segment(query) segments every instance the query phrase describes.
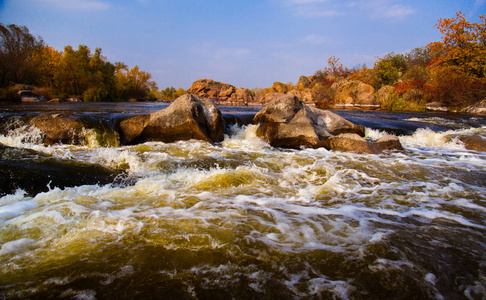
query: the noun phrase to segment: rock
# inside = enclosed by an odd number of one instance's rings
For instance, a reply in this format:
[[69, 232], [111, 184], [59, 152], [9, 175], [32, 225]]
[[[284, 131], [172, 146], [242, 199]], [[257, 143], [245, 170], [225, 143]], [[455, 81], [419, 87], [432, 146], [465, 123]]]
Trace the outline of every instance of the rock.
[[245, 103], [252, 102], [253, 100], [252, 94], [250, 90], [246, 88], [237, 88], [235, 94], [233, 95], [236, 95], [236, 101]]
[[367, 153], [374, 153], [371, 143], [367, 141], [362, 137], [357, 134], [349, 133], [346, 133], [335, 136], [329, 138], [326, 144], [326, 148], [334, 150], [343, 151], [353, 151]]
[[392, 95], [396, 95], [395, 89], [393, 86], [387, 85], [382, 87], [375, 93], [375, 97], [376, 99], [380, 104], [381, 105], [388, 103], [390, 101], [390, 97], [392, 97]]
[[274, 82], [271, 88], [270, 87], [270, 92], [283, 93], [285, 93], [284, 94], [288, 92], [288, 88], [286, 84], [279, 82]]
[[86, 126], [86, 125], [81, 119], [59, 114], [48, 114], [46, 115], [42, 115], [32, 118], [29, 123], [42, 131], [45, 135], [43, 144], [50, 145], [58, 143], [71, 144], [80, 144], [79, 136], [82, 131]]
[[220, 110], [214, 105], [213, 101], [190, 94], [186, 94], [178, 98], [167, 108], [148, 115], [142, 115], [129, 118], [122, 121], [119, 125], [123, 143], [127, 144], [142, 143], [148, 141], [160, 141], [168, 143], [183, 140], [196, 139], [211, 142], [219, 142], [223, 140], [224, 122]]
[[18, 93], [20, 97], [22, 102], [45, 102], [49, 101], [45, 97], [38, 95], [34, 93], [29, 90], [20, 90]]
[[470, 114], [473, 114], [486, 115], [486, 99], [483, 100], [465, 108], [460, 112], [462, 112]]
[[479, 136], [460, 136], [459, 139], [464, 145], [465, 148], [469, 150], [482, 151], [486, 151], [486, 139], [483, 138]]
[[302, 90], [292, 90], [287, 94], [291, 94], [296, 96], [301, 99], [304, 103], [310, 103], [314, 104], [315, 100], [315, 95], [316, 95], [315, 91], [311, 89], [306, 88]]
[[[69, 144], [88, 145], [92, 143], [103, 146], [117, 146], [119, 142], [118, 134], [114, 130], [110, 122], [106, 120], [97, 119], [87, 116], [77, 116], [57, 114], [47, 114], [34, 117], [29, 120], [29, 124], [34, 126], [41, 130], [44, 134], [43, 141], [45, 145], [49, 145], [61, 143], [64, 144]], [[91, 133], [86, 130], [90, 129]]]
[[256, 101], [261, 103], [264, 104], [271, 102], [285, 95], [284, 93], [271, 92], [261, 96], [257, 97], [256, 100]]
[[331, 112], [309, 107], [302, 102], [299, 98], [293, 95], [284, 95], [272, 101], [254, 117], [253, 123], [258, 124], [257, 135], [267, 141], [273, 146], [290, 148], [311, 147], [315, 148], [324, 146], [327, 144], [326, 140], [333, 135], [343, 133], [358, 133], [364, 136], [364, 128], [354, 124]]
[[53, 98], [55, 99], [52, 99], [46, 102], [52, 104], [62, 103], [63, 101], [64, 100], [57, 98]]
[[392, 135], [388, 135], [383, 137], [382, 137], [377, 140], [372, 144], [372, 148], [374, 153], [381, 153], [385, 151], [404, 151], [404, 149], [397, 136]]
[[397, 137], [392, 135], [388, 135], [381, 138], [374, 142], [368, 141], [362, 137], [357, 134], [345, 133], [335, 136], [328, 138], [328, 144], [326, 148], [333, 150], [344, 151], [352, 151], [364, 153], [378, 154], [382, 153], [386, 151], [404, 151], [403, 147]]
[[312, 83], [312, 81], [308, 78], [310, 77], [304, 76], [300, 76], [300, 77], [296, 85], [296, 87], [298, 90], [302, 90], [310, 87]]
[[370, 85], [364, 83], [360, 81], [356, 81], [340, 80], [333, 84], [331, 88], [334, 92], [334, 106], [346, 108], [351, 107], [371, 109], [375, 109], [381, 107], [380, 103], [376, 99], [374, 94], [376, 90]]
[[82, 102], [82, 100], [78, 98], [74, 97], [70, 97], [65, 100], [68, 102]]
[[445, 104], [438, 102], [431, 102], [426, 104], [426, 109], [432, 111], [440, 111], [447, 112], [449, 110], [447, 106]]
[[231, 95], [235, 93], [236, 89], [233, 85], [223, 83], [209, 79], [199, 79], [195, 81], [187, 91], [188, 93], [196, 95], [205, 98], [211, 99], [217, 101], [226, 101], [231, 98]]

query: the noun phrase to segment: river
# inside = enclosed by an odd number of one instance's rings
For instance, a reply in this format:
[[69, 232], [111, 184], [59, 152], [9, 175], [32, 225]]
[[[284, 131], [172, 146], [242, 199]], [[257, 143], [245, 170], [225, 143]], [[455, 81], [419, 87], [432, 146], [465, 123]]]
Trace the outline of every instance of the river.
[[[223, 142], [214, 145], [198, 141], [187, 141], [168, 144], [155, 142], [126, 146], [100, 140], [99, 136], [88, 138], [84, 145], [42, 145], [39, 130], [20, 123], [8, 125], [10, 129], [0, 135], [3, 182], [15, 188], [0, 196], [0, 298], [134, 299], [486, 299], [486, 152], [467, 151], [456, 137], [460, 135], [486, 135], [486, 117], [427, 113], [404, 113], [335, 111], [353, 122], [365, 125], [367, 137], [375, 139], [390, 132], [398, 135], [406, 151], [375, 155], [312, 149], [291, 150], [274, 148], [256, 137], [254, 125], [237, 123], [231, 126]], [[0, 105], [0, 117], [21, 116], [28, 112], [47, 112], [87, 114], [114, 122], [121, 117], [152, 112], [167, 106], [154, 103], [82, 104]], [[258, 108], [221, 108], [224, 114], [248, 119]], [[46, 178], [66, 179], [65, 185], [55, 186], [50, 182], [28, 190]], [[89, 183], [90, 178], [99, 178], [98, 184]], [[7, 171], [22, 170], [13, 177]]]

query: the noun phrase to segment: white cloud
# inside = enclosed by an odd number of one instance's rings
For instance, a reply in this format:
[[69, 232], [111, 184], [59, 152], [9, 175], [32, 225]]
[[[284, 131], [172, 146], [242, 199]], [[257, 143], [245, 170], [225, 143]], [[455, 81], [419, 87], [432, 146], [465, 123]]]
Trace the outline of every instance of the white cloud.
[[36, 2], [56, 7], [65, 10], [73, 10], [94, 11], [98, 11], [105, 10], [110, 8], [110, 4], [102, 1], [96, 0], [35, 0]]
[[[414, 14], [415, 10], [411, 7], [404, 4], [399, 4], [404, 0], [355, 0], [351, 1], [347, 0], [285, 0], [286, 5], [291, 7], [295, 15], [303, 17], [314, 18], [340, 16], [338, 15], [364, 14], [372, 18], [396, 19], [403, 19], [408, 16]], [[485, 0], [476, 0], [477, 3], [484, 3]]]
[[306, 36], [301, 39], [301, 42], [313, 45], [321, 45], [329, 41], [328, 40], [328, 39], [323, 36], [315, 34], [311, 34]]

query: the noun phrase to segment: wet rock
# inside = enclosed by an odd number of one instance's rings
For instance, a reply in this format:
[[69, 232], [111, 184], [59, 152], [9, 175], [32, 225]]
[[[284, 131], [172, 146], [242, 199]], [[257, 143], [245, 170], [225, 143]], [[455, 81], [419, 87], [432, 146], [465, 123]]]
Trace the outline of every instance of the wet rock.
[[70, 116], [58, 114], [49, 114], [45, 115], [37, 116], [31, 119], [29, 123], [42, 131], [45, 135], [43, 144], [50, 145], [58, 143], [71, 144], [79, 144], [79, 136], [83, 129], [88, 126], [80, 119]]
[[[46, 145], [60, 144], [88, 145], [95, 143], [100, 146], [118, 146], [119, 142], [118, 134], [114, 130], [112, 124], [107, 120], [99, 119], [87, 116], [78, 116], [58, 114], [47, 114], [45, 115], [35, 116], [28, 121], [28, 124], [34, 126], [42, 131], [43, 135], [43, 143]], [[90, 137], [89, 131], [92, 133]]]
[[479, 136], [460, 136], [459, 139], [464, 145], [465, 148], [469, 150], [482, 151], [486, 151], [486, 139], [483, 138]]
[[224, 121], [220, 111], [211, 100], [198, 97], [195, 95], [187, 94], [178, 98], [167, 108], [151, 114], [137, 116], [126, 119], [119, 123], [119, 127], [123, 143], [128, 144], [142, 143], [148, 141], [160, 141], [169, 143], [181, 140], [185, 140], [196, 139], [211, 142], [219, 142], [223, 140], [224, 126]]
[[378, 154], [389, 151], [404, 151], [403, 147], [399, 140], [396, 136], [390, 135], [383, 137], [374, 142], [365, 140], [365, 139], [357, 134], [348, 133], [344, 133], [336, 136], [330, 137], [327, 142], [326, 148], [333, 150], [342, 151], [351, 151], [365, 153]]
[[331, 112], [309, 107], [302, 102], [299, 98], [293, 95], [285, 95], [271, 102], [255, 116], [253, 123], [258, 124], [257, 135], [269, 142], [272, 146], [292, 148], [309, 147], [317, 148], [325, 146], [328, 144], [326, 140], [333, 135], [343, 133], [357, 133], [364, 136], [364, 127], [356, 125]]
[[34, 150], [10, 147], [0, 144], [0, 178], [8, 178], [8, 180], [0, 180], [0, 195], [13, 194], [18, 188], [22, 189], [31, 195], [47, 191], [51, 188], [57, 187], [60, 188], [78, 186], [88, 184], [108, 184], [113, 182], [122, 172], [106, 168], [99, 165], [83, 162], [48, 157]]

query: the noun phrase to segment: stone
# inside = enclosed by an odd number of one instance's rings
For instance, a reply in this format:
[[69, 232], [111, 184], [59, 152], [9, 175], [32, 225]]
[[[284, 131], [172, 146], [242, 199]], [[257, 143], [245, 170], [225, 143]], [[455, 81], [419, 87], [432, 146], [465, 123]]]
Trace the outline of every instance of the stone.
[[486, 99], [483, 100], [478, 102], [463, 109], [461, 112], [471, 114], [486, 115]]
[[44, 97], [34, 93], [29, 90], [20, 90], [18, 93], [20, 98], [22, 102], [47, 102], [48, 100], [48, 99]]
[[334, 93], [334, 107], [351, 108], [357, 107], [355, 108], [375, 109], [381, 107], [380, 103], [376, 99], [374, 94], [376, 90], [370, 85], [364, 83], [360, 81], [355, 81], [341, 80], [334, 83], [331, 88]]
[[385, 136], [379, 139], [374, 142], [368, 141], [362, 137], [357, 134], [349, 133], [344, 133], [329, 138], [326, 148], [333, 150], [344, 151], [351, 151], [365, 153], [375, 154], [379, 154], [390, 151], [405, 151], [399, 140], [396, 136], [390, 135]]
[[195, 81], [187, 91], [189, 94], [193, 94], [201, 97], [206, 98], [217, 101], [226, 101], [231, 98], [231, 95], [235, 93], [236, 89], [233, 85], [223, 83], [209, 79], [199, 79]]
[[212, 100], [206, 99], [190, 94], [186, 94], [176, 99], [168, 108], [149, 114], [132, 117], [124, 120], [119, 124], [119, 128], [123, 143], [127, 144], [142, 143], [148, 141], [159, 141], [168, 143], [183, 140], [195, 139], [210, 142], [219, 142], [223, 140], [224, 136], [224, 122], [221, 113]]
[[431, 103], [427, 103], [425, 106], [427, 110], [432, 111], [447, 112], [449, 109], [446, 105], [440, 102], [429, 102]]
[[310, 77], [304, 76], [300, 76], [298, 81], [296, 85], [296, 87], [298, 90], [302, 90], [308, 88], [310, 88], [312, 81], [308, 78]]
[[41, 130], [44, 134], [44, 144], [49, 145], [60, 143], [67, 144], [79, 144], [81, 140], [79, 136], [86, 125], [81, 119], [70, 116], [58, 114], [48, 114], [34, 117], [28, 122], [32, 125]]
[[286, 84], [279, 82], [274, 82], [271, 88], [270, 87], [270, 92], [283, 93], [285, 93], [284, 94], [288, 92], [288, 88]]
[[293, 95], [284, 95], [272, 101], [255, 116], [253, 120], [253, 124], [258, 124], [257, 135], [268, 142], [275, 147], [295, 148], [306, 147], [318, 148], [326, 145], [326, 140], [335, 134], [346, 132], [358, 133], [364, 136], [364, 127], [356, 125], [331, 112], [318, 109], [307, 106], [297, 97]]
[[479, 136], [460, 136], [459, 139], [464, 145], [465, 148], [469, 150], [480, 151], [486, 151], [486, 139], [483, 138]]
[[404, 151], [404, 149], [397, 136], [391, 135], [387, 135], [383, 137], [382, 137], [377, 140], [372, 144], [372, 148], [374, 153], [382, 153], [386, 151]]

